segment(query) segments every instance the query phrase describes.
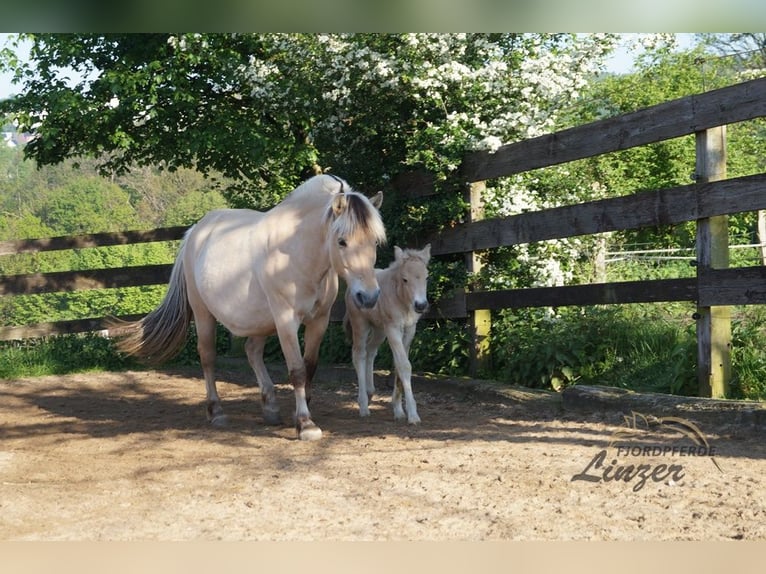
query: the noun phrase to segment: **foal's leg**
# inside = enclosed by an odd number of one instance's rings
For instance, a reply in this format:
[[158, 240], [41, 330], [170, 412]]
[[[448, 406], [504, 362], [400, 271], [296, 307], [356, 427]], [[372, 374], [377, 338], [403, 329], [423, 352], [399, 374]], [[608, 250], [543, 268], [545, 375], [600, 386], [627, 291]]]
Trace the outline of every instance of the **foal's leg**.
[[358, 397], [358, 404], [361, 417], [366, 417], [370, 415], [369, 408], [369, 383], [367, 379], [368, 366], [367, 365], [368, 360], [367, 343], [370, 334], [369, 327], [366, 322], [361, 322], [353, 325], [352, 361], [357, 375]]
[[263, 357], [264, 349], [267, 338], [263, 336], [251, 336], [246, 339], [245, 348], [249, 363], [255, 374], [260, 390], [263, 416], [266, 423], [270, 425], [278, 425], [282, 423], [273, 382], [264, 363]]
[[396, 373], [396, 379], [392, 399], [392, 403], [395, 419], [400, 420], [406, 417], [402, 405], [402, 389], [404, 393], [407, 422], [411, 424], [420, 423], [411, 383], [411, 364], [408, 357], [409, 348], [414, 335], [414, 326], [410, 329], [406, 327], [403, 332], [394, 326], [387, 328], [386, 333], [393, 357]]
[[[296, 404], [295, 419], [296, 429], [301, 440], [317, 440], [321, 438], [322, 431], [311, 419], [306, 396], [307, 370], [301, 353], [297, 330], [299, 323], [295, 317], [290, 320], [277, 324], [277, 330], [282, 350], [287, 364], [289, 380], [294, 389]], [[280, 313], [274, 311], [275, 316], [280, 318]]]
[[227, 426], [227, 418], [223, 411], [220, 399], [217, 391], [215, 378], [216, 342], [216, 320], [209, 312], [198, 309], [194, 310], [196, 331], [198, 340], [197, 346], [206, 386], [207, 403], [206, 408], [208, 420], [213, 425], [218, 427]]
[[373, 326], [370, 331], [366, 345], [366, 364], [365, 383], [367, 396], [371, 401], [376, 391], [374, 381], [374, 366], [376, 357], [380, 346], [385, 339], [385, 334], [383, 330]]

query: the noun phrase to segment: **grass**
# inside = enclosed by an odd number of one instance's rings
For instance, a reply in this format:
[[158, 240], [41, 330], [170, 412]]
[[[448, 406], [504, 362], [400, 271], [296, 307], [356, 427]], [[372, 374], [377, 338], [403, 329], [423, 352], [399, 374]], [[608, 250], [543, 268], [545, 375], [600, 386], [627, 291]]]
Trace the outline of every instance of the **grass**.
[[[539, 309], [503, 313], [493, 325], [493, 376], [512, 383], [531, 387], [560, 389], [573, 384], [609, 385], [635, 390], [694, 396], [698, 391], [696, 369], [696, 327], [692, 314], [694, 310], [691, 304], [636, 304], [628, 305], [563, 309], [556, 313]], [[734, 310], [731, 398], [766, 400], [766, 352], [762, 344], [766, 330], [766, 309], [761, 307], [741, 307]]]
[[120, 370], [136, 366], [135, 362], [119, 355], [114, 348], [112, 342], [95, 334], [85, 334], [81, 335], [69, 335], [21, 341], [0, 342], [0, 378], [11, 378], [91, 371]]

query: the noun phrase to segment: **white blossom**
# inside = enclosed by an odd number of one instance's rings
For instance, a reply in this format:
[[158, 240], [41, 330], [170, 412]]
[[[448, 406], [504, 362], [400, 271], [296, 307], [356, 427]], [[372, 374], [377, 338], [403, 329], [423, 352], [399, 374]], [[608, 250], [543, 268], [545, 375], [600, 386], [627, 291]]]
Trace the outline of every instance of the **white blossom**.
[[[409, 118], [391, 117], [385, 128], [408, 134], [406, 161], [414, 165], [430, 162], [426, 167], [446, 173], [457, 170], [462, 153], [472, 150], [486, 150], [493, 153], [506, 144], [552, 132], [563, 110], [574, 103], [588, 82], [602, 67], [603, 59], [618, 38], [611, 34], [574, 34], [559, 36], [526, 33], [504, 44], [481, 34], [432, 34], [415, 33], [396, 35], [389, 44], [386, 36], [343, 34], [271, 34], [262, 36], [271, 53], [264, 57], [253, 58], [241, 73], [253, 99], [271, 116], [290, 118], [296, 109], [312, 110], [312, 138], [322, 137], [351, 152], [366, 144], [359, 131], [348, 130], [390, 106], [409, 110]], [[579, 255], [579, 244], [575, 240], [534, 246], [517, 246], [520, 260], [531, 267], [540, 284], [553, 285], [568, 281], [566, 259]], [[498, 216], [506, 216], [544, 208], [552, 201], [537, 192], [533, 174], [502, 179], [488, 194], [487, 202]], [[307, 86], [293, 81], [292, 69], [313, 70], [316, 86]], [[172, 45], [181, 49], [192, 37], [171, 38]], [[320, 90], [311, 102], [305, 99], [314, 87]], [[641, 35], [640, 41], [649, 42], [649, 35]]]

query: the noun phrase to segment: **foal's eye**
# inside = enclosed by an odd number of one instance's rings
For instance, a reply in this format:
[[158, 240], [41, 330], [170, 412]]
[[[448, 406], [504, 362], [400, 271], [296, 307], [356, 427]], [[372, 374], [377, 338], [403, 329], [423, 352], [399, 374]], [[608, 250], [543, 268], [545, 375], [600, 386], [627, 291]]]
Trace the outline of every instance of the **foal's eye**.
[[341, 247], [347, 247], [347, 243], [345, 239], [343, 238], [339, 238], [338, 241], [338, 245]]

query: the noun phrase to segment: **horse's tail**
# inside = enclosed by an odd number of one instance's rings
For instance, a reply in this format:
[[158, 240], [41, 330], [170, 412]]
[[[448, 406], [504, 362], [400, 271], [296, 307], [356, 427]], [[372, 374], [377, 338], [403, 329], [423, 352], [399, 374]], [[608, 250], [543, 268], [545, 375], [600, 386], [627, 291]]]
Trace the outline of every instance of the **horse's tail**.
[[167, 291], [160, 305], [141, 319], [134, 322], [112, 321], [108, 328], [115, 336], [117, 348], [128, 355], [132, 355], [151, 365], [158, 365], [175, 357], [186, 342], [190, 323], [192, 319], [192, 312], [187, 299], [187, 288], [184, 273], [183, 257], [186, 241], [184, 238], [172, 270]]

